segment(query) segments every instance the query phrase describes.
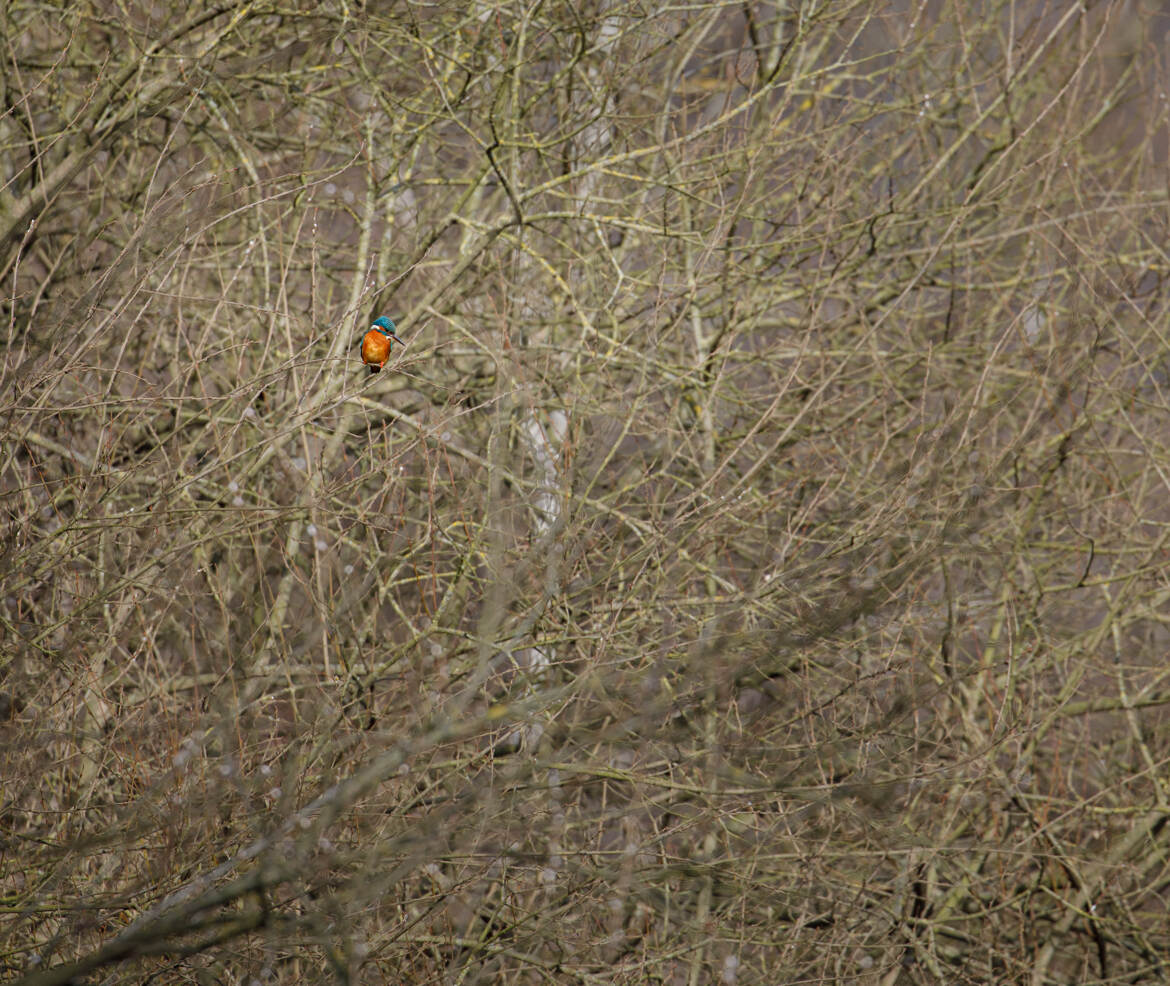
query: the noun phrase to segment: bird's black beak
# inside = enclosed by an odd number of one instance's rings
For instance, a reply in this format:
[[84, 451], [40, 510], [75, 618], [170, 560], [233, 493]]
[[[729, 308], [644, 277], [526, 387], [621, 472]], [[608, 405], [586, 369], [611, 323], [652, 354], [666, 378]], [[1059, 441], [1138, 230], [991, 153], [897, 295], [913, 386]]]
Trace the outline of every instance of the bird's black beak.
[[392, 339], [398, 342], [401, 346], [406, 346], [402, 339], [392, 332], [385, 333]]

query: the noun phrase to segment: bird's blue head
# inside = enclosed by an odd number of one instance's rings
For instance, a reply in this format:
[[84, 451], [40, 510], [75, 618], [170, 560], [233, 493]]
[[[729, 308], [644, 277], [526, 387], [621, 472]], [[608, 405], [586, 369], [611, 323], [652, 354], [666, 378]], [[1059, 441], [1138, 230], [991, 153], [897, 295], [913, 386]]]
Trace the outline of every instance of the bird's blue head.
[[375, 328], [380, 330], [386, 335], [395, 340], [401, 345], [405, 345], [401, 339], [396, 333], [396, 326], [392, 320], [384, 316], [380, 316], [372, 323], [371, 328]]

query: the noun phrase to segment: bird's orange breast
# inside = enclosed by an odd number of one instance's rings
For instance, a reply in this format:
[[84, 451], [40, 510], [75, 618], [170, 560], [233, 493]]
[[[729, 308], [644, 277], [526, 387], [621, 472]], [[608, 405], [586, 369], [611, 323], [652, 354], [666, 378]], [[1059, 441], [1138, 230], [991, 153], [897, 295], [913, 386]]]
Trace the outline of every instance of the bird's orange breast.
[[383, 365], [389, 357], [392, 343], [390, 339], [382, 333], [375, 330], [370, 330], [365, 335], [362, 342], [361, 351], [363, 362], [369, 364]]

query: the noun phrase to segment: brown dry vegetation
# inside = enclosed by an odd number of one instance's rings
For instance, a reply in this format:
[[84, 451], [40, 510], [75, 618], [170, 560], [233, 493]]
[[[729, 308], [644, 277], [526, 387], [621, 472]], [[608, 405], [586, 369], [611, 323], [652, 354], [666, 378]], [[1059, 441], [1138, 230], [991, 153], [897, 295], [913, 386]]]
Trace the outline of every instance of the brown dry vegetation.
[[[1170, 979], [1167, 599], [1169, 497], [1166, 15], [1155, 2], [786, 0], [678, 5], [596, 2], [29, 3], [0, 7], [0, 310], [6, 342], [0, 391], [0, 970], [20, 983], [1043, 983], [1165, 982]], [[385, 313], [409, 342], [380, 375], [367, 375], [355, 347], [372, 316]]]

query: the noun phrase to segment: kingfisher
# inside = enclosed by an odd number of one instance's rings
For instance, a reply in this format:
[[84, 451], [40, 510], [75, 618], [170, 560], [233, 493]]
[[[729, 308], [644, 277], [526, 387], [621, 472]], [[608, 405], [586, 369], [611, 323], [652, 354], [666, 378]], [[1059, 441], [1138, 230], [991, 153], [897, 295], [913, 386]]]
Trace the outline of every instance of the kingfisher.
[[390, 356], [393, 340], [404, 346], [404, 342], [397, 336], [395, 324], [388, 317], [382, 316], [375, 320], [363, 338], [361, 345], [361, 355], [364, 363], [369, 364], [371, 373], [378, 373]]

